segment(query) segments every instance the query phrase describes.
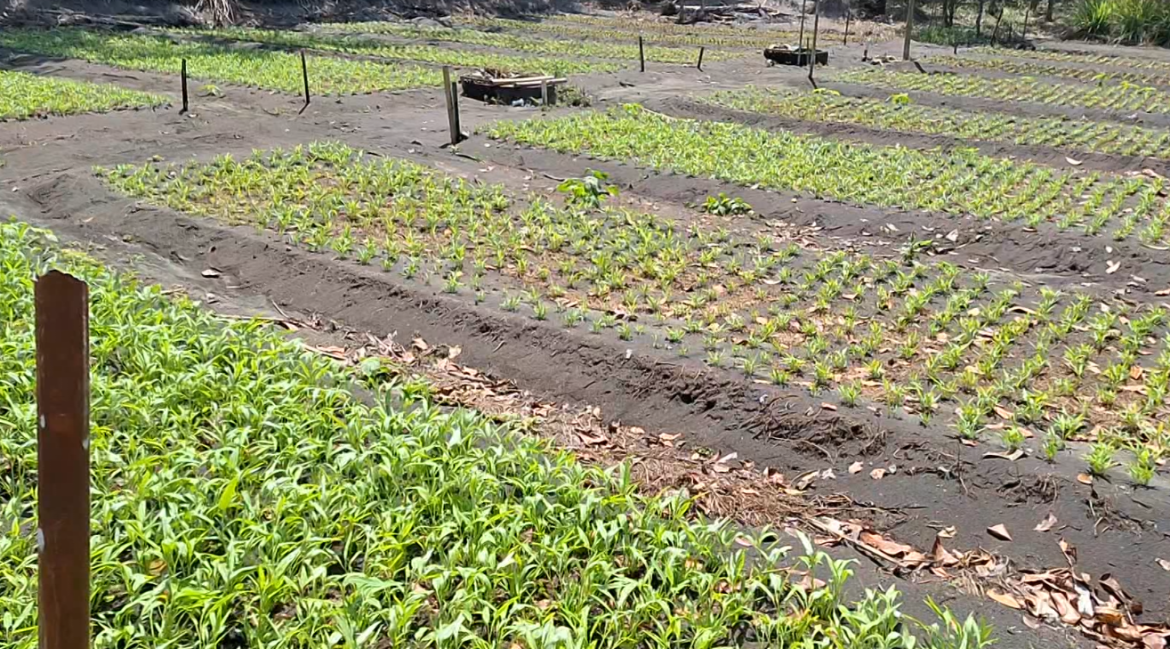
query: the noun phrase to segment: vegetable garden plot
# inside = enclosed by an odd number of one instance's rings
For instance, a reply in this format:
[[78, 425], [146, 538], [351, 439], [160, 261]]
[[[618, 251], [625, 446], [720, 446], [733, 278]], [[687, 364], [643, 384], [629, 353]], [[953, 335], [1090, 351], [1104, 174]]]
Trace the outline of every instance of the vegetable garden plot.
[[[1055, 458], [1069, 440], [1094, 440], [1092, 471], [1106, 471], [1117, 447], [1133, 447], [1137, 458], [1129, 468], [1136, 482], [1148, 481], [1167, 443], [1165, 396], [1170, 383], [1170, 353], [1166, 310], [1004, 282], [945, 263], [919, 263], [912, 248], [903, 258], [883, 259], [843, 252], [818, 253], [764, 236], [749, 241], [705, 226], [683, 229], [671, 221], [607, 207], [608, 185], [598, 175], [565, 184], [565, 205], [543, 201], [519, 202], [498, 187], [469, 184], [407, 162], [368, 158], [344, 145], [321, 143], [306, 148], [257, 154], [240, 162], [225, 157], [208, 164], [128, 166], [101, 172], [117, 190], [183, 211], [274, 228], [296, 243], [431, 283], [480, 303], [488, 290], [502, 287], [500, 308], [596, 333], [612, 328], [622, 340], [637, 338], [658, 348], [794, 389], [836, 393], [846, 406], [876, 403], [913, 414], [926, 424], [936, 417], [968, 439], [997, 436], [1010, 448], [1031, 444]], [[723, 195], [707, 202], [711, 213], [735, 214], [751, 208]]]
[[[364, 22], [360, 23], [336, 23], [322, 26], [327, 30], [341, 33], [358, 34], [367, 33], [392, 35], [405, 38], [435, 40], [473, 44], [543, 54], [638, 60], [640, 51], [637, 45], [617, 44], [602, 39], [578, 40], [559, 40], [534, 36], [531, 29], [521, 34], [498, 32], [487, 32], [476, 29], [460, 28], [453, 29], [424, 27], [392, 22]], [[659, 46], [654, 42], [644, 48], [645, 60], [652, 61], [693, 65], [696, 60], [696, 50]], [[723, 60], [743, 55], [724, 51], [712, 51], [707, 60]]]
[[783, 31], [779, 30], [755, 33], [742, 30], [725, 31], [721, 30], [683, 29], [676, 31], [654, 30], [648, 35], [636, 25], [614, 23], [586, 24], [554, 19], [525, 20], [479, 17], [469, 17], [461, 20], [460, 24], [482, 28], [510, 29], [517, 32], [536, 33], [593, 41], [637, 42], [639, 35], [643, 35], [647, 42], [656, 45], [760, 49], [777, 43], [795, 39], [798, 32]]
[[924, 59], [923, 63], [973, 70], [993, 70], [1028, 76], [1049, 76], [1069, 78], [1087, 82], [1110, 83], [1117, 83], [1124, 88], [1129, 88], [1133, 83], [1140, 86], [1157, 85], [1170, 85], [1170, 69], [1163, 72], [1150, 72], [1110, 70], [1099, 67], [1090, 68], [1045, 64], [1004, 57], [981, 58], [949, 56], [937, 56]]
[[[1077, 52], [1062, 52], [1053, 50], [1038, 49], [1036, 50], [1012, 51], [1012, 57], [1083, 64], [1091, 66], [1105, 64], [1132, 69], [1170, 72], [1170, 61], [1163, 61], [1147, 58], [1122, 55], [1123, 49], [1119, 49], [1117, 54], [1100, 54]], [[978, 48], [972, 51], [979, 53], [995, 55], [1002, 54], [1001, 50], [989, 48]]]
[[[0, 481], [0, 514], [8, 523], [0, 537], [0, 639], [7, 648], [32, 649], [36, 641], [36, 547], [32, 533], [36, 472], [32, 279], [51, 266], [79, 275], [90, 283], [92, 359], [92, 619], [95, 647], [332, 646], [454, 647], [542, 646], [663, 647], [731, 642], [730, 633], [747, 633], [763, 644], [846, 637], [894, 648], [990, 645], [988, 628], [943, 613], [942, 625], [918, 626], [898, 613], [897, 591], [868, 592], [852, 606], [841, 595], [852, 571], [819, 552], [800, 563], [819, 570], [828, 583], [802, 586], [776, 564], [785, 554], [772, 531], [751, 536], [718, 522], [694, 521], [682, 496], [638, 497], [626, 471], [583, 467], [571, 457], [465, 409], [441, 410], [421, 384], [370, 358], [356, 373], [311, 353], [260, 323], [219, 320], [193, 303], [107, 271], [80, 255], [58, 250], [44, 233], [12, 222], [0, 228], [0, 306], [5, 327], [0, 356], [0, 446], [6, 466]], [[365, 406], [340, 386], [363, 383], [377, 405]], [[733, 550], [735, 539], [754, 548], [750, 565], [743, 549]]]
[[587, 112], [560, 118], [497, 123], [486, 129], [489, 136], [522, 144], [631, 162], [643, 166], [769, 188], [795, 191], [857, 204], [911, 208], [1013, 222], [1037, 228], [1048, 222], [1061, 229], [1076, 228], [1091, 236], [1108, 235], [1120, 240], [1133, 236], [1148, 244], [1164, 242], [1170, 217], [1170, 202], [1163, 195], [1165, 179], [1057, 170], [1033, 164], [983, 156], [970, 149], [948, 153], [846, 143], [830, 139], [757, 129], [735, 124], [677, 119], [651, 112], [635, 104], [605, 112]]
[[154, 107], [167, 104], [170, 100], [160, 95], [130, 90], [109, 84], [98, 84], [41, 76], [20, 72], [0, 70], [0, 119], [22, 119], [51, 115], [67, 115], [86, 112], [103, 112], [120, 109]]
[[202, 35], [214, 38], [263, 43], [285, 47], [302, 48], [356, 55], [450, 65], [469, 68], [479, 68], [530, 73], [545, 73], [560, 76], [577, 73], [610, 72], [622, 69], [623, 65], [611, 62], [583, 61], [556, 57], [510, 56], [505, 54], [472, 52], [425, 45], [394, 45], [375, 40], [341, 36], [320, 36], [300, 32], [267, 30], [244, 28], [225, 28], [213, 30], [183, 31], [187, 35]]
[[[302, 70], [299, 56], [282, 52], [234, 49], [207, 43], [178, 43], [166, 37], [130, 35], [70, 28], [59, 28], [51, 31], [0, 29], [0, 45], [16, 50], [50, 56], [73, 58], [130, 69], [178, 74], [182, 59], [187, 59], [189, 75], [194, 78], [295, 93], [302, 92]], [[346, 60], [334, 57], [309, 56], [308, 61], [315, 93], [340, 95], [441, 85], [441, 74], [435, 70], [415, 66]]]
[[887, 100], [843, 96], [832, 91], [818, 91], [799, 93], [750, 86], [743, 90], [718, 92], [698, 99], [707, 103], [733, 109], [775, 115], [809, 121], [854, 124], [883, 130], [943, 135], [964, 139], [1011, 142], [1016, 144], [1072, 149], [1110, 154], [1170, 159], [1170, 131], [1109, 122], [1075, 121], [1058, 118], [1025, 117], [989, 112], [969, 112], [950, 108], [915, 105], [911, 97], [896, 95]]
[[915, 72], [894, 72], [877, 69], [864, 69], [847, 71], [835, 74], [832, 80], [891, 89], [898, 92], [912, 90], [937, 93], [942, 95], [976, 97], [1012, 102], [1016, 101], [1119, 111], [1141, 111], [1160, 114], [1170, 114], [1170, 93], [1150, 87], [1136, 86], [1128, 83], [1095, 85], [1072, 83], [1062, 84], [1029, 77], [1005, 79], [992, 79], [978, 76], [954, 74], [922, 74]]

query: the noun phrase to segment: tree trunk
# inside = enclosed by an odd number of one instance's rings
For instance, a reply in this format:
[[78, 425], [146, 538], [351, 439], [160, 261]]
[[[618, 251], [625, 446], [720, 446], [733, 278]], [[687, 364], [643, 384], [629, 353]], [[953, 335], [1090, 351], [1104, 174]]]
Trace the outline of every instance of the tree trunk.
[[978, 6], [977, 15], [975, 23], [975, 28], [977, 37], [981, 36], [981, 28], [985, 5], [985, 0], [978, 0]]
[[1054, 0], [1047, 0], [1047, 3], [1045, 15], [1045, 21], [1049, 23], [1053, 22]]

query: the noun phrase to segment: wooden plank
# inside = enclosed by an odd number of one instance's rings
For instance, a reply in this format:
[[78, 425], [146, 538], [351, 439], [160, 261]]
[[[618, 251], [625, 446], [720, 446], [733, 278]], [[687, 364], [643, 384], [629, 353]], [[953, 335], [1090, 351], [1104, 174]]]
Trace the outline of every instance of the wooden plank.
[[59, 271], [51, 271], [35, 282], [36, 390], [37, 400], [38, 511], [39, 649], [87, 649], [89, 642], [89, 543], [90, 539], [89, 456], [88, 292], [87, 284]]

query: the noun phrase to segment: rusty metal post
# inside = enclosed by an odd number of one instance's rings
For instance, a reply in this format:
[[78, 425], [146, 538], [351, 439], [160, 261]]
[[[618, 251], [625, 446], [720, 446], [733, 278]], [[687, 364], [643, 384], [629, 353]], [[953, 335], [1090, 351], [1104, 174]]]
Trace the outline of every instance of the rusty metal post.
[[35, 287], [35, 307], [38, 482], [39, 624], [39, 649], [86, 649], [89, 645], [89, 542], [90, 538], [89, 475], [88, 287], [84, 282], [55, 270], [37, 279]]

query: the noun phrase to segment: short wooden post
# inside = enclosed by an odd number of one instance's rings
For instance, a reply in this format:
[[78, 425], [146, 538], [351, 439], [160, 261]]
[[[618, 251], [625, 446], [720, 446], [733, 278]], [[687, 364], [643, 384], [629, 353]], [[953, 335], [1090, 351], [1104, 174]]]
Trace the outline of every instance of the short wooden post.
[[849, 30], [851, 18], [851, 10], [847, 9], [846, 17], [846, 21], [844, 30], [843, 41], [843, 45], [848, 45], [848, 40]]
[[450, 66], [443, 66], [442, 71], [446, 105], [450, 134], [450, 145], [457, 145], [462, 139], [462, 134], [460, 128], [458, 109], [458, 97], [456, 84], [451, 79], [451, 70]]
[[640, 34], [638, 38], [639, 53], [640, 65], [640, 71], [644, 73], [645, 71], [645, 64], [644, 51], [643, 36]]
[[304, 50], [301, 50], [300, 54], [302, 66], [304, 95], [305, 99], [305, 103], [298, 113], [299, 114], [303, 113], [306, 110], [310, 103], [310, 92], [307, 68], [306, 56]]
[[909, 61], [911, 53], [911, 40], [914, 20], [915, 0], [908, 0], [906, 23], [906, 30], [903, 47], [903, 61]]
[[182, 102], [182, 107], [179, 114], [184, 114], [189, 111], [188, 90], [187, 63], [185, 57], [181, 62], [181, 80]]
[[549, 103], [548, 86], [547, 80], [541, 80], [541, 94], [542, 106], [547, 107]]
[[702, 64], [705, 50], [705, 46], [701, 46], [698, 57], [697, 65], [697, 69], [702, 72]]
[[39, 558], [39, 649], [87, 649], [89, 645], [89, 552], [90, 530], [89, 463], [88, 287], [84, 282], [58, 271], [51, 271], [35, 281], [35, 307], [38, 491], [37, 502], [38, 528], [36, 533]]

